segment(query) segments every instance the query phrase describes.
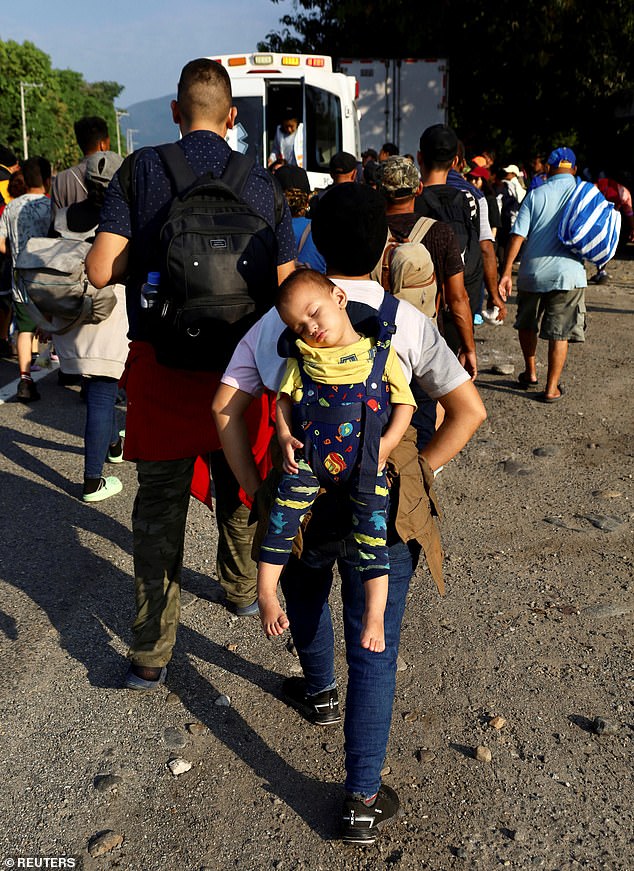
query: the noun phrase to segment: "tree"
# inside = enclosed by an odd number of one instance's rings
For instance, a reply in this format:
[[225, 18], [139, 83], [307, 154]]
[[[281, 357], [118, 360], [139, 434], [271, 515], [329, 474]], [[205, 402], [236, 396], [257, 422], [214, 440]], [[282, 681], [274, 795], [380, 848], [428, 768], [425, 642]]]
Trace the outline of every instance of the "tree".
[[505, 159], [525, 157], [533, 150], [565, 142], [580, 150], [582, 159], [595, 162], [615, 154], [614, 137], [621, 136], [616, 145], [630, 162], [634, 147], [632, 118], [617, 116], [634, 105], [634, 7], [630, 0], [552, 0], [547, 4], [537, 0], [483, 0], [475, 5], [469, 0], [447, 0], [432, 7], [401, 0], [381, 4], [372, 0], [296, 0], [293, 13], [280, 18], [281, 30], [269, 34], [260, 46], [262, 50], [319, 52], [335, 57], [447, 57], [450, 71], [450, 120], [465, 141], [474, 147], [488, 145], [497, 148]]
[[124, 88], [116, 82], [87, 83], [79, 72], [52, 69], [50, 57], [30, 42], [0, 41], [0, 80], [4, 83], [0, 96], [0, 142], [10, 147], [16, 154], [21, 155], [23, 150], [20, 99], [20, 82], [38, 83], [42, 86], [27, 90], [25, 96], [29, 154], [45, 156], [58, 169], [78, 162], [81, 155], [76, 143], [73, 125], [78, 118], [88, 115], [99, 115], [105, 119], [113, 137], [116, 129], [115, 124], [114, 101]]

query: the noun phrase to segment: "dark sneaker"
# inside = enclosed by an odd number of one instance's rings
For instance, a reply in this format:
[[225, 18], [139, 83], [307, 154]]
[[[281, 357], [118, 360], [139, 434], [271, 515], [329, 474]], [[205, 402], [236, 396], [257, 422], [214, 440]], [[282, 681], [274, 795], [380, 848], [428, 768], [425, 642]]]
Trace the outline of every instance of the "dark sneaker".
[[38, 400], [41, 398], [35, 384], [32, 380], [21, 378], [16, 393], [16, 399], [21, 402], [27, 403]]
[[298, 710], [313, 724], [323, 726], [335, 724], [341, 721], [341, 716], [339, 706], [338, 692], [336, 688], [318, 693], [314, 695], [307, 696], [305, 690], [306, 683], [304, 678], [298, 677], [291, 677], [283, 681], [282, 688], [282, 698]]
[[116, 443], [109, 445], [107, 457], [107, 461], [110, 463], [118, 464], [123, 462], [123, 444], [122, 439], [120, 436]]
[[605, 271], [601, 270], [594, 275], [589, 278], [588, 282], [592, 284], [605, 284], [609, 282], [609, 276]]
[[133, 665], [130, 665], [128, 670], [124, 679], [124, 684], [125, 688], [141, 691], [151, 691], [156, 689], [165, 683], [167, 671], [166, 666], [157, 671], [157, 677], [153, 680], [149, 680], [141, 677], [135, 673]]
[[259, 608], [258, 604], [257, 599], [248, 605], [244, 606], [236, 607], [235, 612], [236, 616], [241, 617], [259, 616]]
[[342, 840], [347, 843], [362, 845], [370, 845], [375, 842], [378, 831], [399, 814], [400, 802], [397, 793], [391, 788], [384, 784], [380, 788], [371, 806], [368, 806], [362, 796], [346, 796], [344, 801], [342, 825]]

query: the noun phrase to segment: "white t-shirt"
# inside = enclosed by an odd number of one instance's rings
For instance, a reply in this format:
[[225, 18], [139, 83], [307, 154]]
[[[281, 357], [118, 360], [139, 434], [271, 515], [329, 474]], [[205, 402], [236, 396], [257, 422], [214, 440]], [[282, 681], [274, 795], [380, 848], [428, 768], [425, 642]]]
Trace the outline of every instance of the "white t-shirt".
[[[448, 347], [433, 322], [408, 302], [400, 300], [397, 307], [396, 322], [397, 329], [392, 341], [407, 381], [416, 381], [432, 399], [438, 399], [469, 380], [469, 376]], [[286, 367], [286, 360], [277, 354], [278, 339], [286, 327], [274, 307], [262, 317], [247, 333], [238, 345], [220, 381], [253, 396], [259, 395], [264, 388], [277, 392]], [[350, 301], [364, 303], [378, 311], [384, 295], [382, 285], [370, 280], [338, 280], [334, 282], [345, 291]]]

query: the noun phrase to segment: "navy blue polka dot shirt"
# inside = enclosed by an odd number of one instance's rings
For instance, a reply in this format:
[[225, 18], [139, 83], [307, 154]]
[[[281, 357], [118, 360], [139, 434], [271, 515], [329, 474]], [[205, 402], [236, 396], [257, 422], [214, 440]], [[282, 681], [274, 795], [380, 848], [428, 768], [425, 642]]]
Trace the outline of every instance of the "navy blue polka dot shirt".
[[[160, 158], [153, 148], [145, 148], [135, 155], [134, 172], [134, 197], [130, 205], [120, 182], [119, 171], [114, 177], [107, 191], [100, 218], [99, 232], [109, 232], [131, 240], [130, 262], [137, 277], [157, 268], [154, 256], [159, 235], [173, 197], [172, 187]], [[296, 246], [289, 207], [284, 199], [281, 221], [276, 226], [275, 205], [272, 176], [262, 166], [255, 166], [245, 186], [242, 196], [275, 230], [278, 246], [278, 265], [291, 261], [296, 257]], [[220, 177], [227, 165], [232, 150], [224, 139], [212, 131], [194, 131], [183, 137], [179, 143], [193, 171], [197, 176], [211, 171], [215, 177]], [[127, 305], [131, 339], [146, 338], [139, 332], [139, 283], [135, 281], [128, 284]]]

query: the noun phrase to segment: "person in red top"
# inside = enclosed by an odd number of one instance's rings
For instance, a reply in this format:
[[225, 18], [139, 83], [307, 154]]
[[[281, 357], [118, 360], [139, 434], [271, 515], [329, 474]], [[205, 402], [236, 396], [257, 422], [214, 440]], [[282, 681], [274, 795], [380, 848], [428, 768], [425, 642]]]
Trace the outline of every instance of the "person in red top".
[[[620, 245], [624, 242], [634, 242], [634, 214], [631, 193], [627, 188], [610, 178], [604, 176], [599, 178], [595, 184], [608, 201], [614, 204], [615, 209], [622, 214], [622, 228]], [[589, 278], [589, 282], [595, 284], [603, 284], [610, 280], [605, 268], [599, 268], [595, 275]]]

